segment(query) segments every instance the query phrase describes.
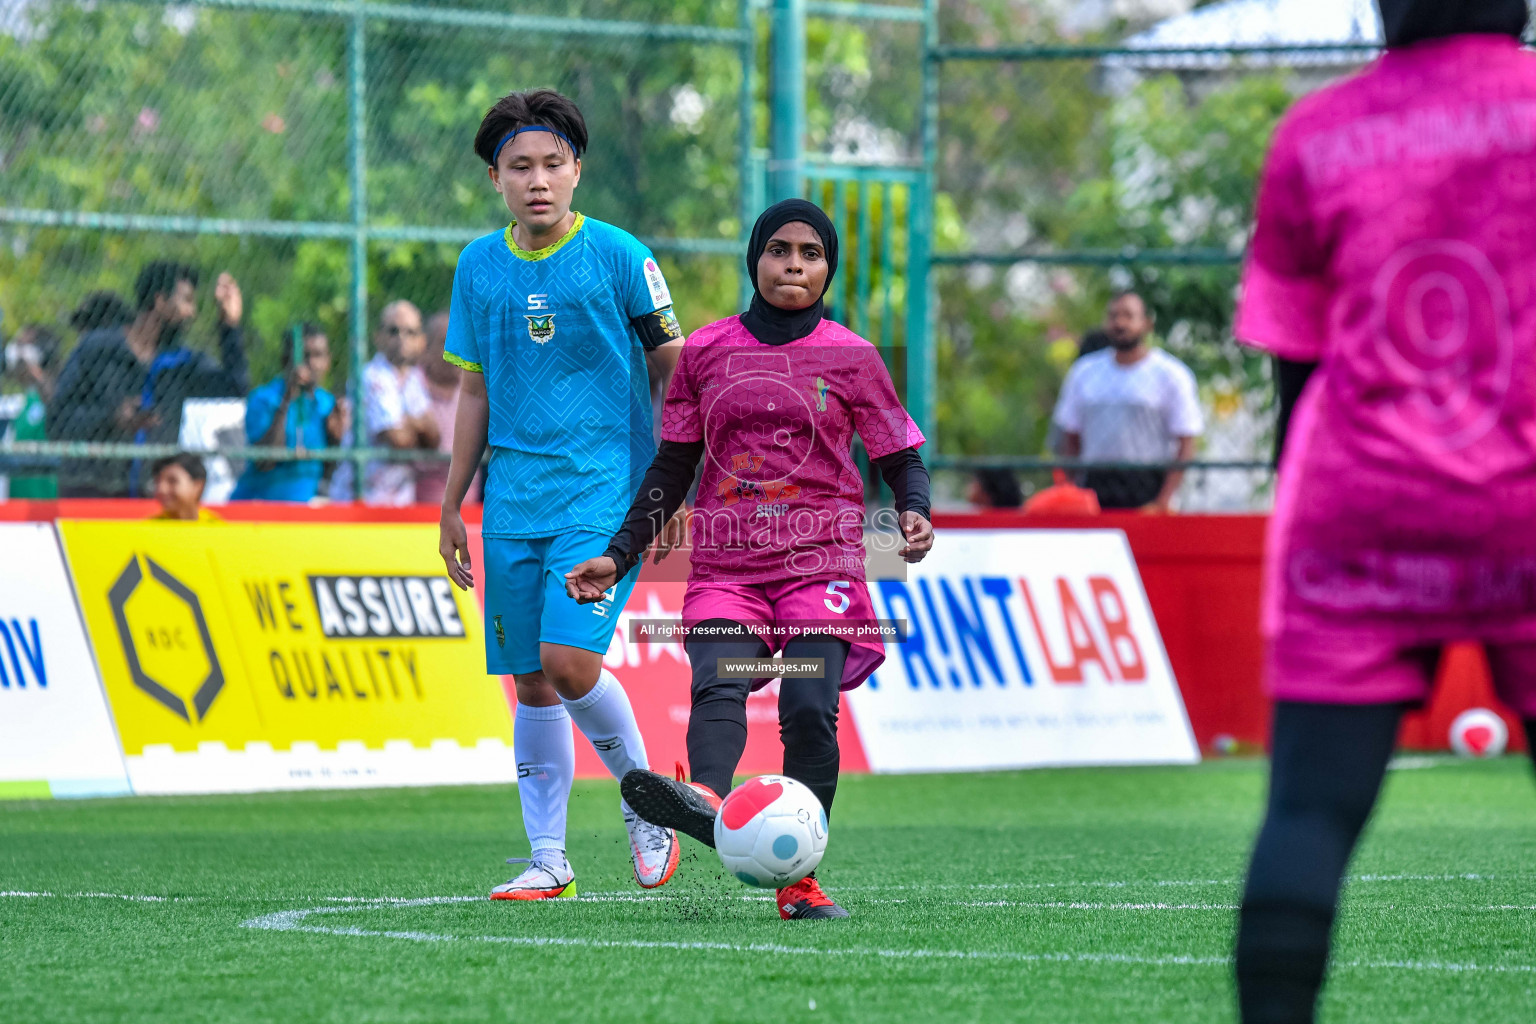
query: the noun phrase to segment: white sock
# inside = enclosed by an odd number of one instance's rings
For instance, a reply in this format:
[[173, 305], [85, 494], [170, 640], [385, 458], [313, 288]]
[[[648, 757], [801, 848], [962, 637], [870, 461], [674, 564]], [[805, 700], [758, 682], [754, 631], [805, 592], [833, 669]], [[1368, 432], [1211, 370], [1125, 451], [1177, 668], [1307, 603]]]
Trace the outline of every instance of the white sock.
[[566, 846], [567, 811], [574, 773], [574, 742], [569, 719], [564, 706], [535, 707], [518, 703], [514, 731], [514, 752], [518, 770], [518, 788], [524, 824], [535, 860], [545, 851], [559, 851], [562, 856]]
[[[576, 725], [592, 744], [598, 755], [616, 779], [621, 779], [629, 770], [649, 768], [643, 740], [628, 697], [620, 682], [608, 670], [603, 669], [595, 686], [588, 694], [576, 701], [561, 700]], [[629, 807], [621, 800], [622, 809], [629, 814]]]

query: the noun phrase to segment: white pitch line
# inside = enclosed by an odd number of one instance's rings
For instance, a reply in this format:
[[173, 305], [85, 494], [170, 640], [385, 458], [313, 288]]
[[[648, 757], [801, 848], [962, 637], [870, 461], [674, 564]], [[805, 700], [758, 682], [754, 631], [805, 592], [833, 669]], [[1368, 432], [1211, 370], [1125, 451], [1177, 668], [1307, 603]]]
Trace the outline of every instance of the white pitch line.
[[980, 908], [1008, 907], [1042, 909], [1107, 910], [1176, 910], [1231, 911], [1239, 909], [1237, 904], [1185, 904], [1163, 903], [1113, 903], [1091, 902], [1036, 902], [1003, 900], [999, 901], [977, 901], [963, 902], [956, 905]]
[[66, 893], [58, 894], [46, 891], [0, 891], [0, 897], [29, 898], [109, 899], [137, 902], [149, 902], [153, 903], [195, 900], [199, 897], [171, 897], [151, 895], [123, 894], [99, 892]]
[[1128, 888], [1144, 886], [1151, 887], [1235, 886], [1240, 884], [1240, 880], [1157, 880], [1135, 881], [1091, 880], [1087, 881], [974, 883], [950, 883], [837, 886], [838, 891], [910, 891], [923, 892], [941, 890], [981, 891], [1018, 889], [1029, 890], [1068, 888]]
[[[837, 886], [839, 891], [903, 891], [968, 890], [975, 891], [1020, 889], [1024, 890], [1090, 888], [1189, 887], [1239, 887], [1243, 879], [1204, 879], [1176, 880], [1096, 880], [1041, 882], [951, 883]], [[1409, 881], [1432, 882], [1452, 882], [1505, 880], [1518, 876], [1469, 873], [1451, 874], [1367, 874], [1348, 877], [1346, 883], [1372, 883]]]
[[[568, 947], [610, 949], [658, 949], [686, 951], [874, 958], [901, 961], [942, 960], [1105, 963], [1156, 966], [1226, 966], [1230, 958], [1186, 955], [1154, 956], [1102, 953], [1033, 953], [1012, 951], [801, 947], [772, 943], [685, 942], [658, 940], [609, 940], [575, 937], [484, 935], [455, 935], [414, 931], [401, 931], [312, 925], [304, 923], [310, 915], [342, 913], [367, 907], [364, 903], [351, 906], [332, 906], [282, 911], [243, 921], [240, 927], [262, 930], [359, 937], [376, 937], [418, 942], [467, 942], [539, 947]], [[375, 908], [398, 905], [379, 904]]]
[[[343, 913], [365, 909], [383, 909], [407, 904], [383, 901], [372, 904], [362, 903], [281, 911], [243, 921], [241, 927], [258, 930], [378, 938], [428, 943], [464, 942], [534, 947], [566, 947], [602, 949], [659, 949], [689, 952], [712, 952], [869, 958], [891, 961], [940, 961], [945, 960], [1029, 963], [1073, 963], [1154, 966], [1229, 967], [1232, 961], [1227, 956], [1169, 955], [1160, 956], [1082, 952], [1031, 952], [996, 950], [890, 949], [863, 947], [827, 948], [765, 943], [686, 942], [657, 940], [609, 940], [580, 937], [486, 935], [456, 935], [427, 932], [320, 926], [304, 923], [311, 915]], [[1536, 964], [1487, 964], [1416, 960], [1355, 960], [1335, 964], [1340, 968], [1462, 973], [1536, 973]], [[462, 902], [466, 897], [427, 898], [418, 902]]]

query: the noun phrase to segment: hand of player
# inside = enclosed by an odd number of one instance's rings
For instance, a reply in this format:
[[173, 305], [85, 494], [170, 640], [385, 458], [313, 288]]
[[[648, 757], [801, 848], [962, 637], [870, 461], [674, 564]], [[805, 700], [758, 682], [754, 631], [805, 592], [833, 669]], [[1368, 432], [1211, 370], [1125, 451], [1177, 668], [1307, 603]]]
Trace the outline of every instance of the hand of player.
[[914, 511], [908, 511], [901, 514], [899, 522], [907, 544], [899, 551], [899, 555], [910, 564], [921, 561], [932, 547], [934, 537], [934, 533], [930, 522], [920, 514]]
[[658, 564], [667, 557], [671, 550], [685, 546], [688, 539], [688, 511], [686, 506], [680, 506], [677, 511], [663, 527], [655, 543], [654, 549], [653, 564]]
[[601, 555], [582, 562], [565, 576], [567, 594], [579, 604], [591, 604], [602, 600], [607, 592], [615, 585], [619, 577], [618, 568], [611, 556]]
[[440, 519], [440, 537], [439, 552], [444, 562], [449, 579], [462, 590], [473, 589], [474, 582], [467, 540], [467, 532], [459, 510], [443, 507]]
[[238, 326], [243, 314], [243, 296], [237, 282], [231, 274], [225, 272], [220, 274], [215, 287], [215, 299], [219, 309], [221, 323], [230, 326]]
[[1143, 506], [1139, 509], [1140, 513], [1146, 515], [1167, 515], [1172, 513], [1170, 502], [1168, 499], [1160, 497]]

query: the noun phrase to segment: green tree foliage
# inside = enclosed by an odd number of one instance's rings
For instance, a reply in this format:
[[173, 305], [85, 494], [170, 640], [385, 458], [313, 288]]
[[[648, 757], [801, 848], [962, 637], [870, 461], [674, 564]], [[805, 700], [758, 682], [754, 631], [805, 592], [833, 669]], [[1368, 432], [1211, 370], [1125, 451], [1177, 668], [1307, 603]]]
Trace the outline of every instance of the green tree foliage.
[[1294, 95], [1276, 74], [1241, 74], [1195, 84], [1170, 75], [1144, 79], [1119, 98], [1103, 88], [1101, 71], [1090, 62], [1042, 61], [1022, 64], [968, 66], [958, 74], [946, 69], [940, 170], [941, 202], [952, 200], [958, 217], [939, 247], [987, 251], [1180, 250], [1204, 254], [1196, 263], [1127, 261], [1124, 265], [1023, 263], [1004, 269], [976, 267], [940, 275], [940, 432], [944, 449], [973, 454], [1041, 451], [1052, 405], [1081, 333], [1096, 325], [1113, 289], [1132, 286], [1147, 297], [1165, 344], [1193, 367], [1202, 384], [1224, 394], [1269, 394], [1268, 366], [1262, 358], [1232, 342], [1230, 328], [1241, 254], [1251, 222], [1255, 185], [1272, 130]]
[[[1251, 226], [1256, 185], [1273, 128], [1293, 97], [1282, 79], [1272, 74], [1240, 75], [1199, 95], [1173, 75], [1143, 81], [1111, 114], [1110, 174], [1083, 182], [1074, 190], [1055, 236], [1063, 246], [1090, 248], [1138, 248], [1195, 250], [1230, 259], [1241, 253]], [[1220, 388], [1245, 390], [1267, 388], [1268, 372], [1262, 357], [1233, 343], [1229, 334], [1240, 267], [1230, 261], [1214, 266], [1132, 263], [1123, 281], [1142, 293], [1156, 313], [1162, 334], [1173, 351], [1188, 362], [1202, 381]], [[1102, 278], [1095, 297], [1106, 297]]]
[[[0, 206], [29, 209], [346, 223], [352, 209], [347, 131], [348, 23], [345, 19], [120, 0], [28, 0], [20, 29], [0, 34]], [[593, 133], [577, 207], [647, 237], [735, 240], [741, 231], [737, 116], [740, 67], [733, 47], [616, 36], [520, 34], [370, 19], [365, 72], [368, 214], [376, 224], [494, 231], [506, 216], [469, 144], [483, 111], [507, 90], [551, 85], [576, 97]], [[940, 252], [1192, 247], [1240, 252], [1251, 214], [1253, 186], [1270, 131], [1291, 95], [1272, 73], [1191, 84], [1175, 77], [1147, 78], [1124, 96], [1108, 90], [1101, 62], [1077, 59], [944, 65], [934, 224]], [[1054, 397], [1079, 335], [1098, 320], [1112, 283], [1146, 290], [1170, 346], [1218, 387], [1263, 387], [1263, 365], [1227, 339], [1237, 267], [1132, 265], [1121, 269], [1039, 264], [938, 269], [939, 447], [966, 454], [1039, 452]], [[127, 292], [142, 261], [165, 256], [235, 273], [245, 287], [258, 376], [275, 371], [283, 329], [296, 318], [319, 320], [341, 350], [350, 323], [351, 257], [348, 239], [186, 235], [0, 224], [0, 299], [10, 327], [29, 320], [60, 321], [86, 291], [107, 286]], [[920, 25], [811, 18], [807, 26], [809, 151], [862, 162], [919, 162]], [[940, 36], [951, 45], [1112, 42], [1125, 27], [1068, 39], [1054, 25], [1053, 5], [1028, 0], [944, 0]], [[372, 244], [367, 267], [372, 308], [402, 296], [429, 310], [444, 306], [460, 243], [413, 240]], [[873, 228], [865, 255], [850, 235], [861, 206], [854, 189], [845, 197], [844, 258], [849, 271], [867, 254], [875, 314], [885, 293], [881, 256], [892, 254], [893, 342], [904, 342], [907, 196], [895, 192], [890, 236], [882, 228], [885, 198], [870, 199]], [[733, 26], [738, 0], [519, 0], [517, 13]], [[688, 329], [737, 310], [737, 256], [661, 255]], [[758, 75], [757, 146], [768, 138], [767, 74]], [[505, 0], [453, 0], [452, 7], [507, 11]], [[759, 68], [767, 68], [768, 18], [759, 12]], [[850, 320], [852, 272], [834, 304]], [[205, 296], [205, 338], [212, 334], [213, 304]]]
[[[344, 224], [351, 216], [347, 127], [348, 21], [334, 18], [106, 0], [31, 0], [12, 35], [0, 33], [0, 169], [7, 208]], [[470, 144], [481, 117], [495, 99], [513, 89], [550, 86], [569, 93], [584, 108], [592, 138], [576, 207], [646, 237], [735, 239], [739, 232], [736, 110], [740, 68], [732, 47], [634, 38], [524, 34], [369, 20], [365, 73], [368, 217], [378, 224], [495, 230], [507, 216]], [[109, 286], [129, 295], [139, 264], [156, 257], [187, 259], [211, 274], [228, 269], [241, 281], [258, 344], [252, 358], [259, 375], [275, 371], [282, 329], [297, 318], [321, 321], [339, 348], [348, 331], [352, 259], [347, 239], [216, 236], [2, 225], [0, 234], [0, 300], [10, 325], [32, 320], [60, 321], [86, 291]], [[368, 266], [371, 305], [407, 297], [428, 311], [445, 306], [460, 243], [401, 241], [371, 245]], [[737, 279], [734, 257], [662, 254], [686, 327], [735, 311]], [[518, 12], [656, 21], [655, 5], [634, 0], [595, 0], [583, 3], [519, 4]], [[735, 0], [681, 0], [669, 5], [664, 19], [689, 24], [732, 25]], [[505, 3], [470, 0], [453, 6], [505, 11]]]

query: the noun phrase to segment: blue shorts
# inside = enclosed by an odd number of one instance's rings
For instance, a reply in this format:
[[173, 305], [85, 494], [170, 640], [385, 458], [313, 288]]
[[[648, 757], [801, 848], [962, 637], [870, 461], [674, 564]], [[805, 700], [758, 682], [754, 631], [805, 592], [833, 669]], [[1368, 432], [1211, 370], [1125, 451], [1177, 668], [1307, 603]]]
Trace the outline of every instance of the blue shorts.
[[484, 538], [485, 630], [488, 674], [529, 674], [541, 668], [539, 643], [553, 643], [606, 654], [621, 615], [641, 570], [638, 564], [609, 591], [606, 600], [582, 606], [566, 594], [564, 575], [582, 561], [603, 554], [610, 537], [593, 532], [575, 531], [550, 537], [525, 539]]

